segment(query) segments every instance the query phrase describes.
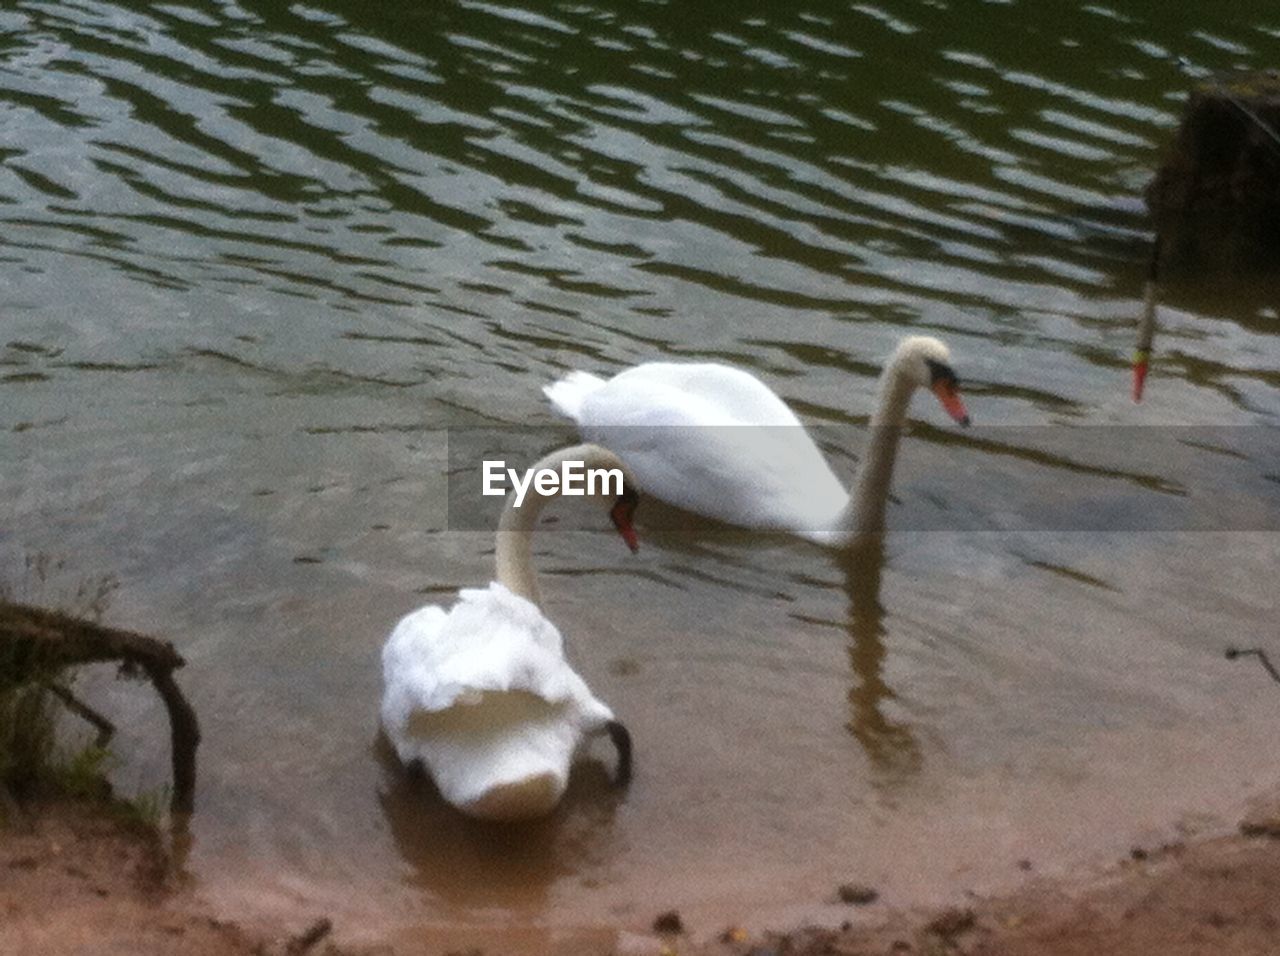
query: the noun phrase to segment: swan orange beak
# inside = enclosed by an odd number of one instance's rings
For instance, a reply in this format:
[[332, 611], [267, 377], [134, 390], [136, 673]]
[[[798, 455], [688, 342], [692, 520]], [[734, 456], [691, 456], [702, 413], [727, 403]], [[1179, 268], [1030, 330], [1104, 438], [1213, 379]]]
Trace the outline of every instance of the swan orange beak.
[[638, 503], [638, 497], [634, 491], [627, 490], [617, 500], [610, 512], [610, 517], [615, 527], [633, 554], [639, 551], [638, 537], [633, 524], [633, 516]]
[[1144, 386], [1149, 367], [1149, 350], [1140, 349], [1135, 352], [1133, 364], [1133, 402], [1141, 402]]
[[932, 389], [945, 411], [959, 424], [966, 427], [970, 424], [970, 418], [960, 395], [958, 386], [954, 380], [940, 379], [932, 385]]

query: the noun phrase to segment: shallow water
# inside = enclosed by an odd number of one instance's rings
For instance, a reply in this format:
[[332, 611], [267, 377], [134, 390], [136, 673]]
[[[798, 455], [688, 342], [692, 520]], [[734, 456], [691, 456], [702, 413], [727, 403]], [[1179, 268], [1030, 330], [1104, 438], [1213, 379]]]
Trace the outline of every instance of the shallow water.
[[[1271, 640], [1280, 524], [1278, 319], [1268, 288], [1171, 288], [1145, 404], [1129, 403], [1126, 367], [1148, 246], [1139, 195], [1175, 125], [1191, 72], [1276, 63], [1280, 15], [1266, 2], [1202, 6], [992, 3], [748, 4], [717, 12], [660, 4], [448, 2], [394, 15], [357, 2], [124, 4], [17, 0], [0, 13], [0, 462], [0, 549], [18, 578], [24, 553], [50, 552], [69, 567], [34, 596], [55, 601], [82, 574], [120, 579], [109, 620], [173, 637], [191, 664], [182, 677], [206, 725], [190, 870], [215, 899], [266, 909], [327, 909], [379, 928], [643, 926], [672, 904], [703, 922], [816, 916], [839, 881], [872, 882], [897, 903], [1020, 880], [1019, 858], [1049, 870], [1116, 853], [1149, 828], [1222, 820], [1251, 789], [1273, 782], [1275, 689], [1248, 665], [1222, 660], [1224, 645]], [[961, 434], [923, 397], [902, 450], [886, 550], [849, 566], [809, 544], [692, 524], [646, 501], [637, 557], [600, 525], [541, 535], [537, 545], [547, 602], [588, 682], [629, 724], [637, 742], [637, 779], [624, 795], [609, 790], [605, 765], [584, 766], [561, 813], [529, 830], [495, 832], [464, 823], [388, 764], [377, 743], [378, 648], [400, 613], [490, 577], [492, 537], [450, 520], [451, 454], [484, 429], [555, 427], [538, 388], [568, 367], [604, 373], [654, 357], [726, 359], [756, 371], [815, 425], [841, 476], [852, 473], [882, 358], [908, 329], [948, 340], [978, 427]], [[145, 691], [101, 677], [94, 692], [127, 729], [117, 776], [125, 790], [152, 787], [167, 771], [161, 714]]]

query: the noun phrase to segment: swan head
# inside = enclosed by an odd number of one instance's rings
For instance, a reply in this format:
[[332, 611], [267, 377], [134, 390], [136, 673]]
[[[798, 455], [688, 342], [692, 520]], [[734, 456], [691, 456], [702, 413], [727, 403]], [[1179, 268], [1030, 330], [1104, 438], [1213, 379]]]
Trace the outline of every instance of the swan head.
[[970, 419], [960, 395], [959, 380], [952, 366], [950, 350], [941, 340], [927, 336], [912, 336], [904, 339], [897, 348], [891, 364], [915, 386], [930, 389], [935, 395], [946, 412], [960, 425], [969, 426]]
[[621, 478], [620, 493], [611, 506], [609, 516], [615, 528], [633, 553], [639, 550], [638, 538], [633, 521], [639, 501], [634, 474], [615, 453], [599, 445], [588, 443], [571, 450], [582, 455], [583, 460], [590, 466], [618, 471]]

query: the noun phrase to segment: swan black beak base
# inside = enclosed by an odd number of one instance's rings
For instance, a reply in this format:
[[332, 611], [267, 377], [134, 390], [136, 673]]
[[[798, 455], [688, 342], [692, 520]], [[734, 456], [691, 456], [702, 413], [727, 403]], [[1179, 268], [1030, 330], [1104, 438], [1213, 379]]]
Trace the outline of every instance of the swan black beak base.
[[958, 377], [950, 367], [939, 362], [927, 360], [931, 377], [930, 387], [949, 416], [963, 427], [969, 427], [970, 419], [960, 395]]
[[605, 729], [618, 752], [618, 761], [615, 782], [618, 787], [624, 787], [629, 784], [632, 776], [632, 743], [631, 736], [625, 725], [618, 721], [614, 720], [606, 723]]

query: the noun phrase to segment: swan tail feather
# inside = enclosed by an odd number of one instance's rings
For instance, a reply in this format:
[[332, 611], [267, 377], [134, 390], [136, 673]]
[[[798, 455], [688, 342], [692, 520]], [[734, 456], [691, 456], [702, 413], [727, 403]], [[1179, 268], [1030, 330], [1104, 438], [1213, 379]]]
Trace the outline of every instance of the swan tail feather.
[[543, 392], [556, 410], [565, 417], [575, 421], [580, 419], [584, 402], [588, 396], [606, 384], [605, 380], [592, 374], [580, 371], [571, 371], [563, 378], [549, 385], [543, 387]]

